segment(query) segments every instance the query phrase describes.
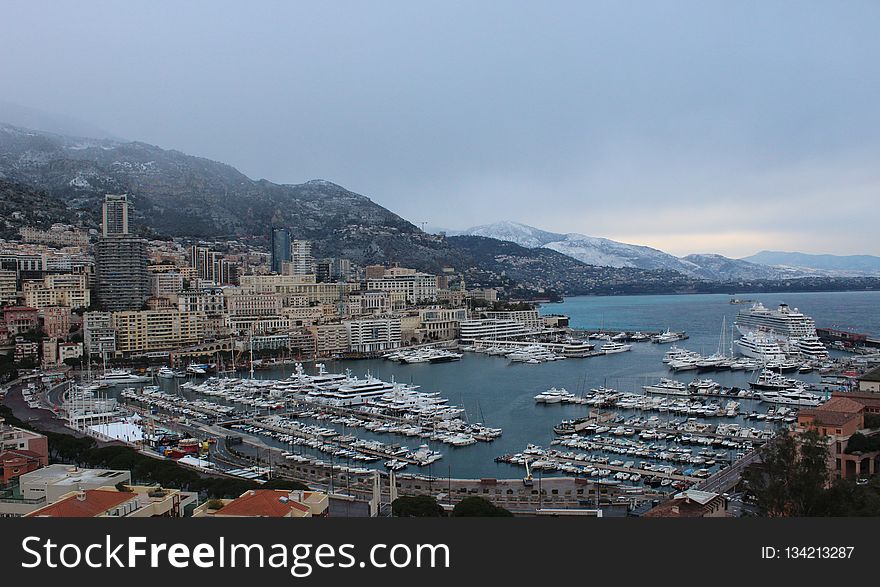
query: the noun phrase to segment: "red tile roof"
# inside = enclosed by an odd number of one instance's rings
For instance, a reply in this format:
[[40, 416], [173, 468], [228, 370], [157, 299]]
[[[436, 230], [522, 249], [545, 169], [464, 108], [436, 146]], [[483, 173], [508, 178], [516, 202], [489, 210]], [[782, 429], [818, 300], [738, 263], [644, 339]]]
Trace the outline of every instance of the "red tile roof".
[[81, 499], [79, 493], [28, 514], [26, 517], [53, 517], [76, 518], [96, 517], [120, 505], [137, 497], [135, 493], [104, 490], [86, 490], [80, 493], [84, 494], [84, 499]]
[[284, 517], [289, 515], [292, 510], [297, 510], [304, 513], [310, 510], [308, 506], [290, 499], [290, 492], [286, 490], [250, 490], [218, 511], [215, 515], [226, 516], [267, 517]]

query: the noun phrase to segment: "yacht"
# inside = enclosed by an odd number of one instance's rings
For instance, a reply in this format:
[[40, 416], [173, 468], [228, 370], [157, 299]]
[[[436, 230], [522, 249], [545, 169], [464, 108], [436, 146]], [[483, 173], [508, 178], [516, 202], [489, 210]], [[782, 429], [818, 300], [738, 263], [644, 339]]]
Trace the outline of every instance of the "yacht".
[[684, 332], [673, 332], [667, 328], [667, 330], [659, 334], [652, 337], [651, 340], [654, 343], [660, 343], [660, 344], [676, 342], [688, 338]]
[[544, 392], [537, 394], [534, 398], [537, 403], [543, 403], [548, 404], [559, 403], [566, 399], [573, 398], [573, 394], [564, 389], [558, 389], [554, 387]]
[[107, 372], [97, 380], [98, 382], [110, 385], [115, 385], [131, 383], [140, 383], [147, 382], [151, 379], [148, 377], [134, 374], [127, 370], [122, 370], [120, 369]]
[[680, 395], [685, 396], [689, 395], [687, 387], [684, 383], [674, 380], [666, 378], [662, 378], [658, 384], [643, 386], [643, 389], [650, 394], [675, 395]]
[[185, 375], [176, 371], [169, 367], [163, 366], [156, 373], [157, 377], [164, 379], [171, 379], [180, 377], [184, 377]]
[[192, 363], [186, 367], [186, 373], [192, 375], [205, 375], [210, 368], [209, 364], [202, 364]]
[[817, 336], [809, 336], [796, 339], [792, 342], [793, 350], [797, 351], [800, 355], [809, 359], [823, 360], [829, 357], [828, 351]]
[[763, 369], [755, 381], [748, 382], [751, 389], [778, 391], [792, 387], [792, 380], [785, 377], [781, 374], [767, 369]]
[[625, 344], [615, 341], [611, 341], [604, 344], [600, 349], [604, 354], [612, 354], [629, 351], [632, 349], [631, 345]]
[[801, 388], [796, 388], [774, 391], [761, 391], [758, 395], [761, 400], [768, 403], [791, 405], [814, 407], [818, 406], [823, 400], [820, 396], [810, 393]]
[[779, 345], [775, 340], [764, 335], [753, 332], [749, 332], [735, 342], [741, 354], [761, 361], [768, 362], [775, 360], [784, 360], [786, 357]]

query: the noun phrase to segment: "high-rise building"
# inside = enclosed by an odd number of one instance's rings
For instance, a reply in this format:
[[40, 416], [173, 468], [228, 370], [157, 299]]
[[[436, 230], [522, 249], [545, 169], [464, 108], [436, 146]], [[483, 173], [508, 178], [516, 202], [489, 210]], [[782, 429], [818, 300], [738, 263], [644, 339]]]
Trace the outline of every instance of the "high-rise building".
[[104, 309], [111, 311], [140, 310], [150, 294], [149, 276], [147, 271], [148, 259], [147, 244], [145, 240], [127, 236], [112, 236], [99, 239], [94, 248], [96, 271], [96, 287], [95, 292], [98, 304]]
[[312, 245], [310, 241], [306, 240], [294, 240], [291, 244], [291, 253], [290, 257], [291, 265], [291, 274], [296, 275], [307, 275], [315, 273], [314, 260], [312, 253]]
[[107, 194], [103, 203], [102, 226], [102, 233], [103, 237], [126, 235], [128, 234], [128, 207], [127, 194], [117, 195]]
[[289, 229], [284, 228], [272, 227], [270, 236], [271, 268], [272, 273], [281, 273], [282, 269], [282, 263], [291, 261], [291, 241]]

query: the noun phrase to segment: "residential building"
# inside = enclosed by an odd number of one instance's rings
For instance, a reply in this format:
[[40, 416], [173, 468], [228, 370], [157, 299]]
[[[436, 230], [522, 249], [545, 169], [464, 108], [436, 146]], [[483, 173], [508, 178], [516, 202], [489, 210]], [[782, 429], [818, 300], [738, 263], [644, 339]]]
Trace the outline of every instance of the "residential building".
[[36, 332], [39, 327], [39, 314], [36, 308], [24, 306], [7, 306], [2, 309], [3, 319], [10, 335], [15, 336], [31, 332]]
[[[852, 436], [865, 428], [866, 403], [861, 398], [862, 394], [834, 394], [831, 399], [816, 408], [801, 409], [798, 413], [797, 428], [799, 432], [814, 431], [826, 439], [829, 449], [828, 470], [833, 475], [845, 478], [870, 477], [874, 475], [876, 468], [876, 462], [880, 452], [863, 453], [857, 452], [851, 453], [847, 451], [849, 441]], [[871, 394], [867, 394], [874, 410], [880, 409], [880, 402]]]
[[366, 282], [368, 290], [377, 290], [400, 293], [404, 294], [407, 304], [413, 304], [437, 301], [437, 276], [398, 268], [385, 269], [385, 274], [380, 278], [368, 278]]
[[429, 308], [419, 310], [419, 324], [417, 328], [417, 333], [422, 340], [450, 340], [459, 337], [461, 323], [468, 320], [468, 311], [463, 308]]
[[116, 195], [106, 194], [102, 210], [102, 236], [106, 237], [129, 235], [128, 218], [128, 205], [127, 194]]
[[143, 310], [115, 312], [112, 315], [112, 326], [116, 332], [116, 352], [125, 355], [174, 350], [182, 346], [196, 344], [203, 339], [205, 314], [201, 312], [187, 312], [163, 310]]
[[500, 319], [482, 318], [480, 319], [473, 319], [460, 322], [460, 338], [463, 342], [483, 339], [490, 340], [497, 340], [515, 338], [520, 338], [528, 335], [533, 332], [524, 326], [521, 322], [510, 319], [504, 320]]
[[17, 300], [17, 271], [4, 269], [0, 269], [0, 305], [11, 304], [15, 304]]
[[[329, 515], [329, 499], [328, 494], [314, 491], [262, 490], [249, 490], [236, 499], [212, 500], [198, 507], [193, 513], [193, 517], [257, 517], [290, 518], [320, 517]], [[210, 509], [216, 505], [221, 505], [220, 509]]]
[[[40, 455], [32, 451], [21, 449], [12, 449], [8, 450], [0, 450], [0, 484], [7, 484], [23, 475], [42, 467], [44, 464]], [[0, 511], [1, 518], [5, 512]]]
[[381, 352], [401, 347], [401, 318], [394, 316], [378, 316], [369, 318], [363, 318], [344, 321], [349, 345], [349, 350], [354, 353], [370, 353]]
[[317, 357], [325, 358], [329, 358], [341, 355], [347, 351], [349, 347], [349, 337], [347, 329], [345, 325], [341, 323], [327, 323], [310, 326], [307, 328], [315, 338], [315, 352]]
[[85, 351], [91, 355], [108, 356], [114, 355], [116, 351], [116, 332], [112, 322], [112, 314], [109, 312], [86, 312], [83, 317], [83, 324]]
[[147, 244], [145, 240], [127, 236], [108, 236], [98, 240], [94, 248], [96, 268], [96, 298], [102, 309], [113, 311], [136, 310], [142, 308], [150, 293], [149, 276], [147, 270]]
[[290, 252], [289, 269], [283, 273], [291, 275], [310, 275], [315, 273], [314, 260], [311, 242], [307, 240], [293, 240], [290, 245], [291, 250]]
[[224, 294], [224, 289], [219, 287], [212, 287], [200, 289], [189, 289], [180, 291], [177, 295], [177, 303], [179, 311], [188, 312], [202, 312], [209, 316], [219, 316], [224, 314], [226, 306], [226, 298]]
[[35, 432], [12, 426], [6, 423], [4, 419], [0, 418], [0, 452], [13, 451], [26, 451], [33, 454], [42, 467], [48, 465], [48, 442], [46, 436]]
[[727, 509], [727, 501], [724, 496], [711, 492], [690, 489], [676, 494], [671, 499], [662, 503], [645, 513], [642, 517], [677, 517], [681, 518], [708, 517], [729, 517], [730, 515]]
[[71, 308], [62, 306], [47, 306], [39, 310], [39, 314], [42, 319], [42, 328], [43, 332], [47, 337], [54, 338], [65, 338], [69, 335], [71, 326]]
[[83, 274], [64, 273], [46, 275], [41, 281], [25, 281], [22, 286], [23, 294], [26, 305], [36, 308], [43, 308], [49, 306], [66, 306], [72, 309], [87, 308], [91, 303], [91, 299], [87, 275]]
[[346, 306], [348, 314], [353, 316], [362, 315], [375, 315], [387, 314], [390, 310], [390, 297], [388, 292], [375, 290], [357, 290], [349, 293]]
[[29, 226], [20, 228], [19, 232], [24, 242], [39, 243], [59, 247], [74, 246], [83, 248], [88, 246], [89, 242], [88, 234], [84, 231], [71, 226], [55, 223], [47, 230]]
[[860, 392], [876, 393], [880, 394], [880, 365], [868, 371], [858, 378], [858, 388]]
[[149, 266], [148, 268], [150, 287], [150, 295], [153, 297], [163, 298], [176, 301], [178, 295], [184, 288], [184, 281], [182, 273], [178, 271], [165, 271], [153, 272]]
[[272, 227], [270, 235], [271, 271], [279, 275], [282, 271], [282, 264], [291, 260], [291, 242], [290, 231], [286, 228]]
[[531, 309], [529, 310], [489, 311], [485, 311], [481, 312], [481, 316], [485, 318], [507, 321], [511, 320], [522, 324], [528, 331], [537, 333], [543, 330], [544, 326], [544, 321], [537, 310]]

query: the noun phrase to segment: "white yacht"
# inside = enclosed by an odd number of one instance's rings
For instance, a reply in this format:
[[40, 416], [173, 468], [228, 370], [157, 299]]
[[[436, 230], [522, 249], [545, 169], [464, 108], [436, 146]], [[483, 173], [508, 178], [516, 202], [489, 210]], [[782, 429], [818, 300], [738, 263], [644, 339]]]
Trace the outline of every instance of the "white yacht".
[[660, 344], [677, 342], [678, 341], [683, 340], [688, 337], [682, 332], [673, 332], [667, 328], [667, 330], [663, 332], [652, 337], [651, 340], [654, 343], [660, 343]]
[[566, 390], [553, 387], [550, 390], [537, 394], [534, 398], [537, 403], [541, 403], [550, 404], [559, 403], [566, 399], [574, 397], [574, 395]]
[[784, 353], [776, 341], [764, 335], [753, 332], [749, 332], [735, 342], [741, 354], [764, 362], [768, 362], [776, 360], [783, 360], [786, 358]]
[[792, 348], [805, 358], [819, 360], [823, 360], [828, 358], [829, 354], [827, 349], [817, 336], [797, 338], [792, 343]]
[[689, 395], [687, 387], [684, 383], [674, 380], [666, 378], [662, 378], [658, 384], [643, 386], [643, 389], [650, 394], [675, 395], [680, 395], [685, 396]]
[[176, 371], [170, 367], [164, 366], [157, 371], [156, 376], [163, 379], [171, 379], [181, 377], [185, 377], [185, 375]]
[[631, 345], [625, 344], [615, 341], [611, 341], [604, 344], [600, 349], [604, 354], [612, 354], [629, 351], [632, 349]]
[[118, 369], [107, 372], [97, 380], [98, 382], [110, 385], [116, 385], [132, 383], [140, 383], [147, 382], [151, 379], [148, 377], [134, 374], [127, 370]]
[[763, 401], [768, 403], [814, 407], [818, 406], [823, 401], [820, 396], [810, 393], [800, 388], [790, 388], [784, 390], [774, 391], [770, 390], [758, 392], [759, 398]]

